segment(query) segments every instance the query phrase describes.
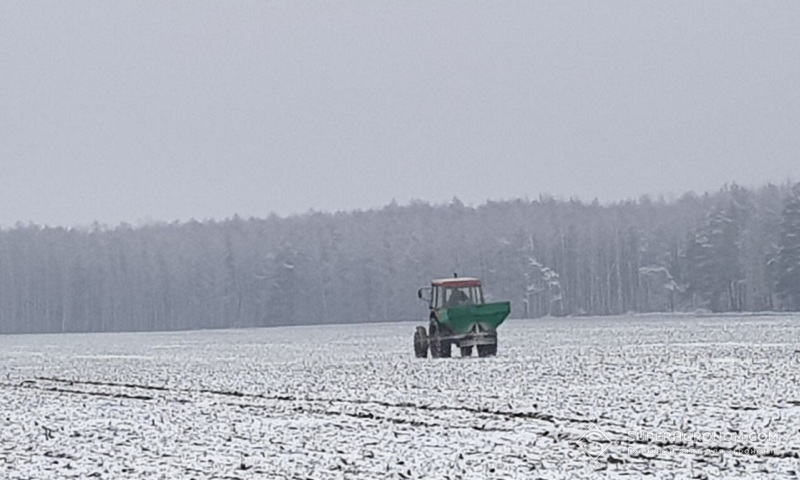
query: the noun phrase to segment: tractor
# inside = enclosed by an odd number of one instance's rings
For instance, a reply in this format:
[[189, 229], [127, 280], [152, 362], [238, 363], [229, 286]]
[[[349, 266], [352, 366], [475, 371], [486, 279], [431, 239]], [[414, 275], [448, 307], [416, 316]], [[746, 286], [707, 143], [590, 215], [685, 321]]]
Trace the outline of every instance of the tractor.
[[497, 352], [497, 327], [504, 322], [510, 312], [510, 303], [506, 301], [489, 303], [485, 302], [480, 279], [469, 277], [456, 277], [433, 280], [430, 287], [423, 287], [418, 290], [418, 297], [428, 303], [429, 311], [429, 327], [418, 326], [414, 334], [414, 347], [416, 358], [426, 358], [429, 351], [432, 358], [450, 358], [453, 345], [459, 346], [461, 357], [470, 357], [475, 346], [479, 357], [495, 356]]

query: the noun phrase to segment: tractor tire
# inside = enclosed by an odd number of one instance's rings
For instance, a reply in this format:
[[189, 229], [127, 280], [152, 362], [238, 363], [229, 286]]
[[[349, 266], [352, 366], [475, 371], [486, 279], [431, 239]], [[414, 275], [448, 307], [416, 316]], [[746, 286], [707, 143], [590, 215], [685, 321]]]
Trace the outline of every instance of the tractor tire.
[[429, 329], [429, 341], [431, 356], [433, 358], [451, 358], [451, 343], [446, 340], [441, 340], [442, 332], [435, 318], [432, 316]]
[[425, 327], [417, 327], [414, 334], [414, 346], [415, 356], [418, 358], [427, 358], [429, 346], [429, 341], [427, 333]]
[[431, 357], [432, 358], [441, 358], [441, 344], [439, 340], [438, 325], [432, 320], [431, 320], [428, 339]]
[[460, 347], [461, 358], [462, 357], [470, 357], [472, 354], [472, 346], [466, 346], [464, 347]]
[[495, 353], [491, 353], [494, 351], [496, 354], [496, 346], [494, 350], [492, 349], [493, 345], [487, 344], [485, 345], [479, 345], [477, 346], [478, 354], [479, 357], [486, 357], [491, 356]]
[[495, 356], [497, 353], [497, 337], [496, 332], [493, 336], [494, 342], [489, 344], [481, 345], [477, 345], [479, 357], [484, 357]]
[[440, 358], [450, 358], [451, 356], [452, 348], [452, 343], [448, 341], [439, 340], [440, 356]]

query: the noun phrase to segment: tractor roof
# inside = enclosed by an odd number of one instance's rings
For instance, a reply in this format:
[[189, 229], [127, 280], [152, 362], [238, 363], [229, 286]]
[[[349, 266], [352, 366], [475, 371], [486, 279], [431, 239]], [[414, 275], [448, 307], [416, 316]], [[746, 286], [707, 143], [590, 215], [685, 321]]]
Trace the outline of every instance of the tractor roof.
[[481, 284], [480, 280], [476, 278], [468, 277], [457, 277], [451, 278], [437, 279], [432, 281], [432, 286], [459, 288], [467, 287], [480, 286]]

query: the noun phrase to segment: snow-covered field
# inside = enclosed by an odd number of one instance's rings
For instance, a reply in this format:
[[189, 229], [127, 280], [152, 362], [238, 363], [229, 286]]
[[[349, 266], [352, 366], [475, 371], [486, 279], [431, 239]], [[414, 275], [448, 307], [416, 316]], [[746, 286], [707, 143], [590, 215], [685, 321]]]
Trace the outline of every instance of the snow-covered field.
[[800, 316], [699, 318], [658, 316], [510, 321], [501, 327], [498, 357], [480, 358], [415, 359], [411, 340], [414, 324], [358, 325], [169, 333], [0, 336], [0, 479], [121, 478], [453, 478], [599, 478], [607, 476], [797, 478], [800, 467]]

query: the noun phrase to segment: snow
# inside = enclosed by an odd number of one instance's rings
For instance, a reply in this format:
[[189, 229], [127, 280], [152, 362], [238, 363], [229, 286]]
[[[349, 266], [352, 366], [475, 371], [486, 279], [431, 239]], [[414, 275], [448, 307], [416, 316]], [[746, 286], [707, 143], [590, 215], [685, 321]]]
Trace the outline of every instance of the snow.
[[[27, 335], [0, 338], [0, 478], [320, 478], [594, 478], [648, 475], [657, 478], [716, 476], [747, 478], [761, 476], [794, 478], [800, 451], [800, 344], [800, 324], [795, 316], [758, 317], [624, 317], [509, 321], [501, 327], [497, 358], [414, 359], [412, 345], [413, 323], [133, 334]], [[707, 432], [733, 432], [767, 434], [763, 440], [658, 443], [655, 439]], [[768, 449], [767, 453], [736, 454], [737, 447]], [[602, 453], [593, 459], [585, 450]]]

